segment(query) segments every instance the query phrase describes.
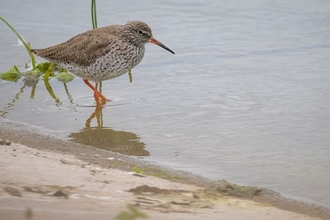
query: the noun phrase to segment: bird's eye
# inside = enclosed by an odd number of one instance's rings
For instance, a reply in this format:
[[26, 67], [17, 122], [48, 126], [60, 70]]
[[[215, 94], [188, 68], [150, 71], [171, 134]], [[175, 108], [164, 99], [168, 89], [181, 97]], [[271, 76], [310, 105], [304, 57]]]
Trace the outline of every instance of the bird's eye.
[[136, 31], [139, 33], [137, 34], [143, 35], [145, 33], [141, 30]]

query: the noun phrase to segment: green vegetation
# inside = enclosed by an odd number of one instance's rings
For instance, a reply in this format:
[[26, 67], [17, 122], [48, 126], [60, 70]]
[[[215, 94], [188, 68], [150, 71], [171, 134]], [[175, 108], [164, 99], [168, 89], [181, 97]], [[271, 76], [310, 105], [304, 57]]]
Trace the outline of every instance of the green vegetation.
[[18, 99], [20, 93], [22, 93], [25, 87], [25, 86], [32, 87], [31, 92], [30, 98], [34, 98], [36, 89], [36, 85], [38, 82], [40, 76], [44, 75], [44, 80], [45, 86], [50, 95], [53, 97], [57, 105], [60, 103], [57, 97], [56, 97], [48, 80], [50, 76], [56, 78], [60, 81], [63, 82], [65, 87], [67, 86], [64, 84], [70, 81], [75, 77], [65, 70], [66, 69], [56, 67], [54, 63], [47, 62], [43, 62], [38, 64], [36, 64], [35, 58], [32, 52], [31, 53], [31, 48], [30, 44], [26, 42], [23, 38], [8, 21], [1, 17], [0, 19], [12, 30], [23, 44], [29, 55], [30, 56], [32, 69], [30, 70], [27, 64], [25, 65], [25, 69], [21, 71], [16, 65], [15, 65], [6, 72], [0, 73], [0, 79], [7, 81], [13, 82], [17, 82], [21, 77], [25, 77], [23, 79], [24, 84], [21, 89], [21, 90], [16, 96], [14, 100]]
[[[56, 74], [61, 73], [60, 77], [56, 77], [63, 82], [67, 82], [72, 80], [73, 76], [66, 71], [67, 70], [53, 68], [54, 64], [49, 63], [51, 62], [47, 62], [39, 63], [37, 66], [36, 63], [35, 58], [32, 52], [31, 53], [31, 48], [30, 44], [26, 42], [23, 38], [9, 22], [4, 19], [5, 18], [0, 17], [0, 21], [1, 19], [15, 34], [23, 44], [28, 53], [30, 57], [31, 61], [32, 70], [28, 69], [27, 65], [26, 64], [26, 69], [22, 71], [20, 71], [18, 67], [15, 65], [6, 72], [2, 73], [0, 73], [0, 79], [8, 81], [15, 82], [23, 76], [29, 76], [33, 75], [38, 77], [44, 74], [45, 74], [44, 80], [48, 80], [49, 76], [56, 76]], [[65, 72], [67, 76], [63, 76]], [[33, 85], [27, 85], [30, 86], [35, 86]], [[64, 78], [66, 80], [61, 80]], [[52, 68], [48, 68], [51, 66]]]
[[220, 180], [218, 185], [217, 188], [217, 192], [223, 195], [230, 196], [241, 197], [246, 198], [250, 198], [254, 196], [256, 196], [262, 193], [262, 189], [257, 187], [249, 186], [240, 186], [229, 182], [225, 180]]
[[135, 166], [132, 168], [133, 172], [137, 173], [142, 174], [144, 173], [142, 169], [140, 168], [141, 167]]
[[17, 82], [17, 80], [21, 78], [22, 74], [19, 70], [17, 66], [15, 65], [6, 72], [2, 73], [0, 73], [0, 78], [3, 80], [15, 82]]
[[95, 0], [91, 0], [91, 9], [92, 25], [93, 29], [97, 28], [97, 22], [96, 7], [96, 2]]
[[[74, 79], [74, 76], [64, 69], [57, 66], [53, 63], [47, 62], [36, 63], [35, 56], [31, 51], [31, 47], [10, 23], [2, 17], [0, 15], [0, 19], [10, 28], [23, 44], [26, 50], [29, 55], [31, 63], [29, 64], [25, 64], [23, 69], [18, 68], [19, 65], [15, 65], [7, 71], [0, 73], [0, 79], [11, 82], [16, 82], [23, 77], [24, 84], [21, 90], [24, 89], [25, 86], [32, 87], [31, 93], [30, 97], [33, 98], [35, 94], [36, 89], [36, 85], [38, 82], [40, 77], [43, 77], [44, 84], [46, 85], [47, 90], [51, 95], [52, 97], [56, 97], [52, 90], [50, 83], [45, 81], [48, 81], [50, 77], [58, 80], [64, 83], [64, 86], [68, 94], [66, 83], [67, 83]], [[96, 0], [91, 0], [91, 9], [92, 27], [97, 28]], [[132, 75], [130, 69], [129, 74], [129, 79], [132, 83]], [[103, 90], [102, 89], [102, 83], [99, 83], [99, 91]]]
[[132, 169], [135, 173], [147, 175], [151, 176], [158, 177], [166, 179], [178, 179], [176, 180], [184, 179], [183, 177], [177, 176], [172, 175], [167, 173], [166, 172], [159, 169], [150, 169], [144, 170], [140, 167], [136, 166], [135, 165]]
[[124, 211], [118, 214], [116, 218], [118, 220], [135, 220], [139, 218], [146, 219], [147, 217], [148, 216], [144, 213], [140, 212], [137, 208], [132, 205], [127, 205], [128, 211]]

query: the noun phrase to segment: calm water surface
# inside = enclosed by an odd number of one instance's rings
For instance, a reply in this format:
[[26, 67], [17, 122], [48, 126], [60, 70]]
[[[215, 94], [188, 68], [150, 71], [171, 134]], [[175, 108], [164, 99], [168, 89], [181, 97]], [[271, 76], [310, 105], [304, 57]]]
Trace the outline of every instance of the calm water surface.
[[[147, 45], [145, 59], [133, 71], [133, 83], [129, 83], [127, 74], [103, 83], [103, 93], [114, 101], [102, 109], [95, 108], [91, 90], [78, 78], [66, 85], [53, 78], [50, 83], [55, 99], [48, 92], [42, 79], [38, 84], [33, 98], [32, 88], [24, 85], [22, 79], [16, 83], [0, 81], [0, 121], [20, 123], [41, 133], [131, 155], [135, 155], [170, 167], [188, 171], [215, 179], [225, 178], [236, 183], [268, 187], [289, 196], [330, 206], [330, 42], [330, 1], [324, 1], [202, 1], [158, 1], [156, 5], [152, 0], [136, 3], [126, 1], [103, 1], [97, 0], [99, 26], [126, 22], [130, 20], [143, 20], [151, 26], [155, 37], [175, 51], [175, 56], [153, 45]], [[90, 1], [51, 1], [46, 3], [40, 0], [31, 2], [3, 0], [1, 4], [0, 15], [4, 17], [35, 47], [45, 47], [62, 42], [79, 33], [91, 28]], [[0, 27], [0, 72], [7, 71], [14, 63], [21, 67], [29, 58], [22, 46], [18, 46], [16, 36], [1, 22]]]

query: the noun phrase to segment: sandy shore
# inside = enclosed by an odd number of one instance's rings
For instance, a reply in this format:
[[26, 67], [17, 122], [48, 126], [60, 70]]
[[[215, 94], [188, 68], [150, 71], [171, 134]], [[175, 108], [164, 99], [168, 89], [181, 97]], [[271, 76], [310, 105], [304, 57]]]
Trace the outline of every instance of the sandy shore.
[[[185, 219], [215, 219], [238, 220], [249, 219], [268, 220], [272, 219], [293, 220], [329, 219], [329, 209], [286, 199], [275, 193], [262, 189], [251, 187], [245, 188], [230, 184], [224, 181], [216, 182], [182, 172], [169, 170], [126, 156], [68, 142], [16, 129], [1, 127], [0, 132], [0, 138], [10, 140], [1, 142], [0, 149], [0, 219], [128, 219], [141, 219], [132, 217], [147, 215], [147, 219]], [[124, 218], [125, 214], [131, 218]]]

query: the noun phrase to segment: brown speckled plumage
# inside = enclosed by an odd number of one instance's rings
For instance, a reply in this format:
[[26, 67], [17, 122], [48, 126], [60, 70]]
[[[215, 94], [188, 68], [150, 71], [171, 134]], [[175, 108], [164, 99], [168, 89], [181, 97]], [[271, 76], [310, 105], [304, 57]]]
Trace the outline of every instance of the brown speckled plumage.
[[31, 51], [37, 55], [58, 65], [66, 69], [85, 80], [90, 80], [97, 82], [114, 78], [123, 74], [134, 67], [142, 61], [145, 50], [145, 44], [149, 42], [160, 46], [174, 54], [174, 52], [158, 41], [152, 36], [152, 32], [149, 26], [143, 22], [139, 21], [132, 21], [122, 25], [113, 25], [95, 29], [82, 33], [61, 44], [42, 49], [32, 49]]
[[34, 53], [39, 56], [46, 59], [59, 64], [64, 63], [73, 63], [80, 66], [87, 66], [89, 65], [98, 58], [103, 55], [110, 52], [112, 45], [118, 41], [117, 36], [121, 25], [112, 25], [114, 26], [109, 26], [91, 30], [80, 34], [63, 43], [43, 49], [33, 49]]

